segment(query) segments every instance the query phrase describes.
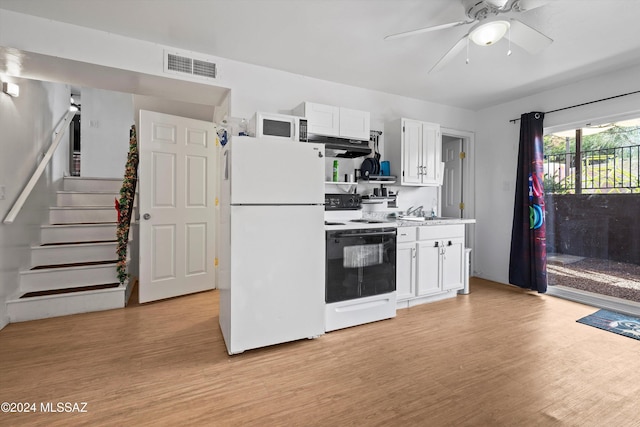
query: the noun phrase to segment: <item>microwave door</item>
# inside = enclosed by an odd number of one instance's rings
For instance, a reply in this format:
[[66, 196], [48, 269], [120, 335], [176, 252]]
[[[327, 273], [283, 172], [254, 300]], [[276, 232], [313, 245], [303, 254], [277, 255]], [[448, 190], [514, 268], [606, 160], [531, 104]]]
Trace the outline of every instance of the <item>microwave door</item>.
[[262, 121], [262, 130], [264, 136], [272, 136], [285, 138], [289, 139], [294, 140], [295, 134], [295, 125], [293, 121], [286, 120], [282, 119], [276, 119], [264, 118]]

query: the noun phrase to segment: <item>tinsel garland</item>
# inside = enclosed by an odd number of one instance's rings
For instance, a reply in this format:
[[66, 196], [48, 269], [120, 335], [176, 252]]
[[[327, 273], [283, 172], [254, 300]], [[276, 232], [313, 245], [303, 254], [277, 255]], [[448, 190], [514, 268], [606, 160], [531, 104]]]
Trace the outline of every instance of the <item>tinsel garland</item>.
[[119, 201], [116, 199], [116, 209], [118, 210], [117, 239], [117, 246], [116, 253], [118, 257], [117, 268], [117, 274], [121, 285], [127, 278], [127, 248], [129, 231], [137, 180], [138, 155], [137, 138], [135, 124], [130, 129], [130, 145]]

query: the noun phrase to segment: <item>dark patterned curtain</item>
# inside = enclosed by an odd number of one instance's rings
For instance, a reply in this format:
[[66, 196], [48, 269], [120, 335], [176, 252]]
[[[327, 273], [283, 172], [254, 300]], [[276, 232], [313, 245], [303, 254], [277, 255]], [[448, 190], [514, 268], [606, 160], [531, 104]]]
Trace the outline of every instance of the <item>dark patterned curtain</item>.
[[543, 164], [543, 125], [544, 113], [536, 112], [521, 115], [521, 122], [518, 163], [513, 222], [509, 270], [509, 283], [524, 288], [544, 293], [547, 289], [545, 213], [543, 179], [544, 175]]

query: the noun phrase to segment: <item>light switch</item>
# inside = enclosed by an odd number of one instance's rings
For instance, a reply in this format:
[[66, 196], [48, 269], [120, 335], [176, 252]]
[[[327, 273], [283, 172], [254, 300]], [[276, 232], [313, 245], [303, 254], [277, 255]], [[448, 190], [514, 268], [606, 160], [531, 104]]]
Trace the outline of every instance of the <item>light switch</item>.
[[5, 200], [5, 191], [6, 189], [4, 185], [0, 185], [0, 200]]

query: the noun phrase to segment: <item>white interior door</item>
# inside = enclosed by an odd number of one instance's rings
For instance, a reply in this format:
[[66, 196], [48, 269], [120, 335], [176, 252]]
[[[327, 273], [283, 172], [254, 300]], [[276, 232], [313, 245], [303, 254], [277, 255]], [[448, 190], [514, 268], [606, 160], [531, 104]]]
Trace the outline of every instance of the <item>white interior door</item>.
[[459, 204], [463, 202], [462, 185], [462, 160], [459, 155], [462, 151], [462, 139], [445, 137], [443, 140], [443, 160], [445, 164], [444, 173], [444, 179], [442, 189], [442, 217], [462, 217], [462, 211]]
[[214, 260], [215, 254], [215, 172], [216, 158], [215, 139], [216, 132], [214, 123], [141, 110], [139, 125], [139, 170], [140, 248], [139, 299], [140, 303], [178, 296], [215, 288]]

